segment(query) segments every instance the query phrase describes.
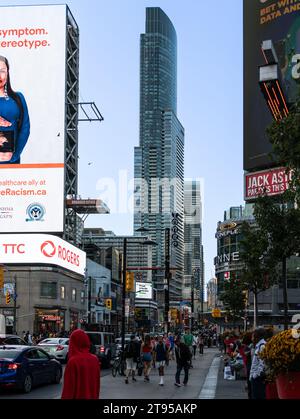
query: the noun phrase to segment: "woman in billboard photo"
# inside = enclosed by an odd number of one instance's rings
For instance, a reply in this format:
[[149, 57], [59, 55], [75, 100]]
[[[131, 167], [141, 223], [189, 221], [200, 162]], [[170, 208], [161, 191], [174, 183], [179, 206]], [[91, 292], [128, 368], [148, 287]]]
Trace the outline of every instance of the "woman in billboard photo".
[[30, 132], [30, 123], [26, 101], [22, 93], [13, 91], [10, 83], [9, 64], [7, 58], [0, 55], [0, 164], [12, 163], [16, 164], [20, 163], [20, 156], [28, 140]]

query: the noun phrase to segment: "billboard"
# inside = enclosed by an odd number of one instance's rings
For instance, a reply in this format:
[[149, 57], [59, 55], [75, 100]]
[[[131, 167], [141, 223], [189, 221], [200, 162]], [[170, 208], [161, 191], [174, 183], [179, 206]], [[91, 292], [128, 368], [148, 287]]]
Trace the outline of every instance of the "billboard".
[[245, 174], [245, 201], [249, 201], [254, 200], [260, 196], [264, 195], [271, 196], [282, 194], [284, 192], [289, 188], [289, 182], [291, 181], [291, 177], [292, 173], [288, 175], [286, 172], [286, 168], [282, 168], [270, 169], [268, 170]]
[[146, 283], [136, 282], [136, 293], [135, 298], [138, 299], [152, 299], [152, 284], [150, 283]]
[[298, 95], [300, 79], [300, 7], [298, 1], [282, 0], [244, 0], [244, 170], [249, 171], [264, 169], [276, 165], [276, 162], [272, 162], [269, 157], [272, 147], [266, 135], [266, 129], [273, 119], [259, 86], [259, 67], [265, 65], [268, 61], [262, 50], [263, 41], [272, 41], [267, 43], [273, 46], [277, 57], [279, 74], [288, 103], [292, 103]]
[[0, 233], [9, 232], [62, 232], [64, 224], [64, 180], [66, 77], [66, 27], [67, 5], [45, 5], [43, 6], [28, 6], [0, 7], [1, 20], [0, 25]]
[[0, 259], [2, 264], [11, 264], [15, 265], [34, 264], [56, 265], [64, 268], [81, 275], [85, 275], [86, 261], [86, 253], [76, 247], [56, 236], [43, 234], [0, 234]]

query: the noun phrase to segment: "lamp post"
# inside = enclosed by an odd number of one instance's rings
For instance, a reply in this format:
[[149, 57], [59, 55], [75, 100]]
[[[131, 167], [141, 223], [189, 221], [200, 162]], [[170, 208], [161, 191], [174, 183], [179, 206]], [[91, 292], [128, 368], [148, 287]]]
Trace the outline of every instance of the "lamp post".
[[165, 316], [164, 314], [165, 322], [165, 333], [169, 333], [169, 309], [170, 301], [169, 297], [170, 281], [170, 228], [166, 228], [165, 231], [165, 278], [166, 282], [165, 289]]
[[[191, 331], [193, 331], [194, 321], [194, 289], [195, 281], [194, 272], [191, 278]], [[195, 270], [194, 271], [195, 273]]]
[[[194, 300], [195, 282], [195, 276], [197, 273], [197, 278], [199, 278], [199, 276], [200, 268], [195, 268], [194, 267], [193, 272], [191, 279], [191, 330], [193, 329], [194, 325]], [[200, 285], [201, 298], [201, 302], [202, 312], [203, 310], [203, 302], [201, 286]]]

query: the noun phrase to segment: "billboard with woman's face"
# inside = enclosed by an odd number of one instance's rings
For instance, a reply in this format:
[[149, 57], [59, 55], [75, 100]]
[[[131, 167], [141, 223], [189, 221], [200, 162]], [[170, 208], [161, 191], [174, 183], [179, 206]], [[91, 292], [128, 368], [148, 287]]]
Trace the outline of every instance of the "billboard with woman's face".
[[0, 232], [63, 232], [64, 216], [64, 179], [65, 133], [66, 49], [66, 5], [47, 5], [43, 6], [30, 6], [0, 7], [0, 182]]
[[280, 75], [288, 103], [293, 103], [299, 95], [300, 91], [300, 2], [284, 0], [244, 0], [244, 170], [264, 169], [275, 165], [268, 156], [272, 149], [266, 134], [266, 129], [273, 119], [259, 86], [259, 67], [267, 64], [261, 48], [263, 41], [272, 41], [277, 56]]

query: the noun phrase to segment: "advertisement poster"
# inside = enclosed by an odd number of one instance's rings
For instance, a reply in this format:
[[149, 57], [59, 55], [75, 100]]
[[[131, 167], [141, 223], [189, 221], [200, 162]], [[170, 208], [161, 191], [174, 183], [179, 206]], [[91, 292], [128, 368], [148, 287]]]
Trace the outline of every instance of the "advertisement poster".
[[261, 47], [264, 41], [271, 41], [277, 56], [279, 72], [282, 81], [284, 93], [289, 104], [293, 103], [299, 95], [300, 79], [300, 5], [298, 1], [280, 0], [244, 0], [244, 170], [251, 171], [257, 169], [265, 169], [277, 164], [268, 157], [272, 149], [266, 133], [266, 128], [272, 123], [273, 119], [259, 86], [259, 67], [267, 64]]
[[61, 5], [0, 7], [1, 18], [0, 25], [0, 233], [7, 232], [63, 232], [64, 216], [64, 164], [65, 142], [66, 36], [66, 5]]

